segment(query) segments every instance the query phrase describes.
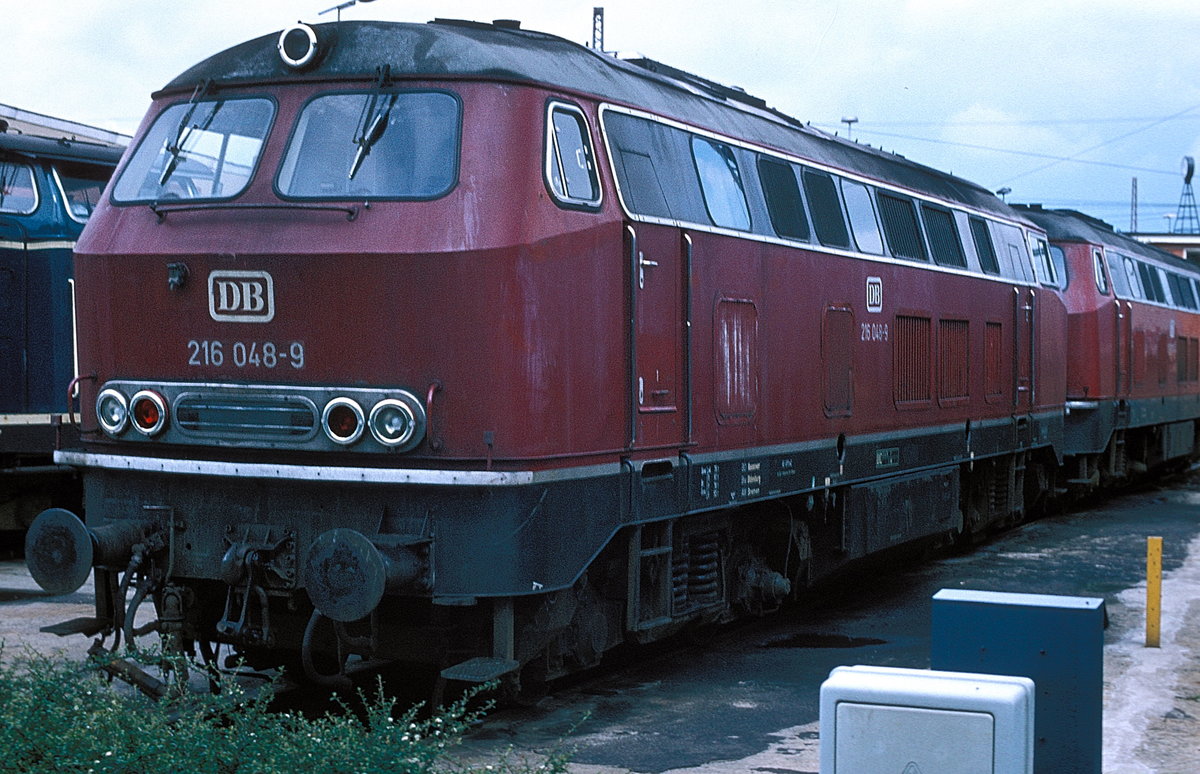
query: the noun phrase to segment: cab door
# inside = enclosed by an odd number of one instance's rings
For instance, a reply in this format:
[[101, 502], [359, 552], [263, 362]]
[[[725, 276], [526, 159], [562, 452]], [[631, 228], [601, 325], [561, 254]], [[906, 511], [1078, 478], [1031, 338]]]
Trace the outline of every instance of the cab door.
[[1115, 342], [1116, 354], [1116, 374], [1115, 395], [1119, 398], [1129, 398], [1132, 385], [1132, 374], [1133, 344], [1132, 327], [1133, 305], [1128, 301], [1117, 297], [1114, 302], [1114, 311], [1116, 330]]
[[25, 355], [28, 254], [24, 229], [0, 213], [0, 414], [27, 413], [26, 359]]
[[1036, 309], [1037, 291], [1031, 287], [1015, 286], [1013, 291], [1014, 372], [1013, 399], [1014, 410], [1029, 410], [1035, 405]]
[[684, 366], [686, 359], [685, 334], [685, 271], [690, 242], [679, 228], [644, 223], [626, 224], [630, 309], [630, 449], [647, 449], [679, 446], [686, 441], [688, 398], [685, 391]]

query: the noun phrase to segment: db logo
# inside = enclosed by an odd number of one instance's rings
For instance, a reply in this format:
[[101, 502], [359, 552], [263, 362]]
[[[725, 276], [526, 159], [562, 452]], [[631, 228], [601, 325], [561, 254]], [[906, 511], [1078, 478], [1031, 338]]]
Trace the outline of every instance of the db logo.
[[883, 305], [883, 284], [880, 277], [868, 277], [866, 281], [866, 303], [868, 312], [877, 313], [882, 311]]
[[274, 312], [273, 283], [269, 273], [260, 271], [214, 271], [209, 274], [208, 291], [210, 316], [216, 321], [265, 323], [273, 320]]

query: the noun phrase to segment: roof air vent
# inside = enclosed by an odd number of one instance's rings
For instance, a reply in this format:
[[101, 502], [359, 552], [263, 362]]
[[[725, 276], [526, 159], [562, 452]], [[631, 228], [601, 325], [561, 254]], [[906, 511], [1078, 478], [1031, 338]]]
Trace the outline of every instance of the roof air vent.
[[493, 26], [503, 29], [514, 30], [519, 30], [521, 27], [521, 23], [519, 20], [509, 19], [498, 19], [493, 21]]

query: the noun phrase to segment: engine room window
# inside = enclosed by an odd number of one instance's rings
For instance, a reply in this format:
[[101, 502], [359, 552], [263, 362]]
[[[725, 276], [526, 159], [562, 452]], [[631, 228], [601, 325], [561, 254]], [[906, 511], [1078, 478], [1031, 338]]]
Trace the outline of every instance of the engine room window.
[[1193, 290], [1192, 282], [1188, 279], [1180, 275], [1168, 272], [1168, 283], [1175, 305], [1189, 310], [1197, 310], [1197, 300]]
[[923, 261], [928, 260], [914, 205], [909, 199], [880, 191], [877, 195], [884, 231], [893, 256]]
[[1122, 262], [1130, 293], [1135, 298], [1139, 299], [1144, 298], [1142, 287], [1137, 268], [1131, 258], [1127, 257], [1122, 257]]
[[966, 268], [966, 260], [950, 210], [922, 203], [921, 209], [934, 260], [940, 265], [945, 265]]
[[882, 256], [884, 250], [883, 241], [871, 196], [868, 187], [842, 178], [841, 185], [847, 213], [858, 249], [863, 252]]
[[461, 110], [458, 98], [441, 91], [377, 91], [366, 93], [332, 93], [316, 97], [304, 106], [289, 142], [277, 181], [280, 193], [287, 197], [318, 199], [431, 199], [446, 194], [457, 180], [460, 140]]
[[1145, 298], [1148, 300], [1162, 303], [1166, 301], [1165, 293], [1157, 268], [1139, 261], [1136, 264], [1137, 271], [1141, 279], [1141, 283]]
[[550, 105], [546, 144], [546, 178], [551, 191], [558, 200], [567, 204], [589, 206], [599, 205], [600, 193], [593, 153], [585, 117], [577, 108], [559, 103]]
[[37, 194], [33, 179], [32, 168], [27, 165], [7, 162], [0, 162], [0, 212], [20, 214], [30, 214], [37, 208]]
[[973, 241], [980, 264], [981, 269], [986, 273], [994, 275], [1000, 275], [999, 261], [988, 229], [987, 222], [980, 218], [972, 217], [968, 221]]
[[748, 230], [751, 224], [739, 170], [732, 148], [727, 145], [698, 137], [692, 137], [692, 151], [707, 211], [713, 224], [722, 227], [740, 230]]
[[274, 102], [261, 98], [229, 100], [206, 100], [172, 105], [160, 113], [125, 166], [113, 190], [113, 200], [123, 203], [233, 198], [244, 190], [253, 175], [275, 112]]
[[810, 231], [799, 187], [793, 167], [785, 162], [764, 157], [758, 159], [758, 169], [771, 222], [777, 235], [786, 238], [808, 241], [810, 237]]
[[805, 169], [802, 174], [804, 192], [810, 205], [815, 233], [822, 245], [848, 249], [850, 245], [849, 235], [842, 212], [840, 200], [834, 180], [829, 174]]

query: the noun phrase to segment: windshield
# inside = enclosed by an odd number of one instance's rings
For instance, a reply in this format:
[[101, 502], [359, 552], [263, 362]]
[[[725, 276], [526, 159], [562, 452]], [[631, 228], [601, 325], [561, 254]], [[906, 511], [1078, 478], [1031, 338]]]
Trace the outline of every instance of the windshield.
[[229, 199], [241, 193], [248, 184], [256, 166], [275, 111], [273, 101], [263, 98], [207, 100], [172, 105], [160, 114], [127, 164], [114, 188], [113, 199], [119, 202], [150, 202], [176, 200]]
[[334, 93], [316, 97], [303, 108], [278, 176], [278, 189], [283, 196], [302, 198], [343, 199], [355, 198], [431, 199], [443, 195], [453, 186], [457, 175], [460, 122], [459, 100], [444, 92], [387, 91], [371, 93]]
[[61, 161], [54, 164], [55, 175], [67, 205], [67, 212], [72, 219], [80, 223], [85, 223], [98, 202], [112, 170], [108, 167], [100, 167], [79, 163]]

